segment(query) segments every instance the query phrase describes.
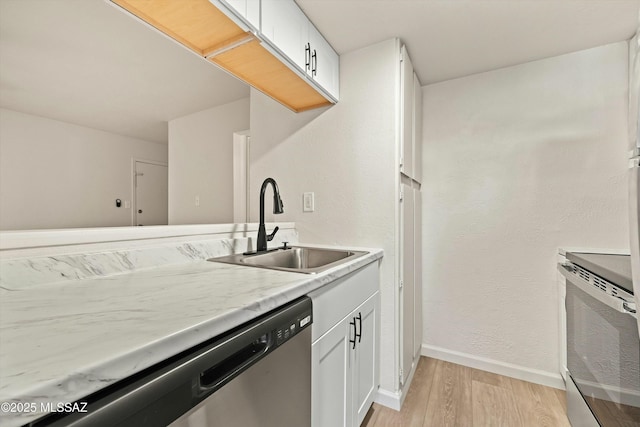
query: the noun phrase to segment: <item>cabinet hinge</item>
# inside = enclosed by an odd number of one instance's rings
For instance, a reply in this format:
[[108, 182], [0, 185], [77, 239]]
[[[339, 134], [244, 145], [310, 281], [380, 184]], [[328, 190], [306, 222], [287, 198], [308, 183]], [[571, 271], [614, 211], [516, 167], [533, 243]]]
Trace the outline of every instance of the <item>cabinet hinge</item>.
[[404, 158], [402, 157], [400, 157], [399, 161], [399, 165], [401, 168], [404, 164]]
[[399, 384], [401, 388], [403, 385], [403, 381], [404, 373], [403, 368], [400, 368], [399, 373]]
[[403, 283], [402, 279], [399, 283], [399, 288], [402, 289], [403, 287]]
[[401, 189], [400, 192], [399, 197], [399, 201], [403, 201], [404, 197], [404, 193]]

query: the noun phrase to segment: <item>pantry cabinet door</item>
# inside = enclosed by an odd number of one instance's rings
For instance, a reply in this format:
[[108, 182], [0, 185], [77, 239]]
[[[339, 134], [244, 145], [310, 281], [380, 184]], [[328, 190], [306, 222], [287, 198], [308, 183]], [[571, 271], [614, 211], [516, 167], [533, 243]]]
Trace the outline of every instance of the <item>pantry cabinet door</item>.
[[411, 371], [414, 358], [415, 309], [414, 305], [415, 295], [414, 267], [415, 253], [414, 200], [414, 196], [412, 187], [406, 184], [402, 184], [403, 198], [401, 204], [401, 251], [401, 279], [402, 285], [400, 290], [401, 314], [401, 375], [402, 384], [405, 384]]
[[422, 112], [422, 88], [416, 74], [414, 72], [414, 86], [413, 109], [413, 134], [412, 138], [413, 154], [413, 179], [419, 183], [422, 183], [422, 125], [423, 121]]
[[423, 324], [422, 315], [422, 248], [421, 244], [422, 226], [422, 195], [420, 189], [413, 188], [415, 206], [414, 207], [414, 231], [415, 235], [414, 248], [414, 335], [413, 341], [414, 343], [414, 361], [420, 357], [422, 344], [422, 328]]
[[413, 126], [414, 102], [414, 72], [411, 60], [404, 45], [401, 47], [401, 80], [400, 84], [401, 92], [401, 145], [400, 149], [401, 161], [400, 172], [409, 177], [413, 177], [413, 135], [414, 131]]

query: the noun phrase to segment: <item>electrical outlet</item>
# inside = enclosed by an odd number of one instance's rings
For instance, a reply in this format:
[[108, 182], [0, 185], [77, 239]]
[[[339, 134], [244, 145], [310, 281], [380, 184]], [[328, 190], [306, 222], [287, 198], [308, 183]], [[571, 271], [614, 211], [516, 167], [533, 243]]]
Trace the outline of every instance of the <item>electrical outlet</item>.
[[303, 212], [313, 212], [315, 208], [314, 196], [314, 192], [306, 192], [304, 193], [303, 194]]

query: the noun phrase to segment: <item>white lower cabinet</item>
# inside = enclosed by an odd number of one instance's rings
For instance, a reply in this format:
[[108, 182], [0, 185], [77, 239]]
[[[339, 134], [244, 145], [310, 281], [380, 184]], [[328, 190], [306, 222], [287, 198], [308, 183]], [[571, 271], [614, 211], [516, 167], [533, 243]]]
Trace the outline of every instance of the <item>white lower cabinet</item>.
[[354, 425], [359, 427], [373, 402], [374, 396], [378, 386], [377, 375], [376, 351], [378, 344], [378, 330], [377, 325], [379, 292], [377, 292], [364, 303], [353, 314], [358, 323], [358, 334], [355, 348], [351, 347], [352, 363], [352, 395], [355, 400], [352, 405], [354, 410]]
[[379, 385], [378, 364], [379, 311], [378, 270], [378, 263], [373, 263], [330, 285], [312, 294], [314, 316], [312, 354], [312, 427], [353, 427], [361, 424], [373, 401], [374, 395]]
[[350, 326], [346, 319], [336, 325], [312, 346], [312, 427], [330, 426], [343, 427], [352, 425], [351, 420], [352, 395], [351, 382], [347, 379], [350, 375], [350, 362], [349, 358], [350, 352], [349, 334]]

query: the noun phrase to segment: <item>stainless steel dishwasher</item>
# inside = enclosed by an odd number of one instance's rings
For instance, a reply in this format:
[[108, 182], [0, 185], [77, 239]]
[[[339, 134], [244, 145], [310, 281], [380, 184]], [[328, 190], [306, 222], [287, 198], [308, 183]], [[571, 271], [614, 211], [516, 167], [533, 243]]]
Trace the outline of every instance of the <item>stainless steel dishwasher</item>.
[[167, 361], [82, 400], [89, 401], [87, 414], [72, 414], [61, 417], [50, 416], [34, 422], [32, 426], [112, 426], [233, 427], [302, 427], [311, 425], [311, 334], [312, 312], [311, 299], [303, 297], [239, 327], [225, 335], [181, 354]]

